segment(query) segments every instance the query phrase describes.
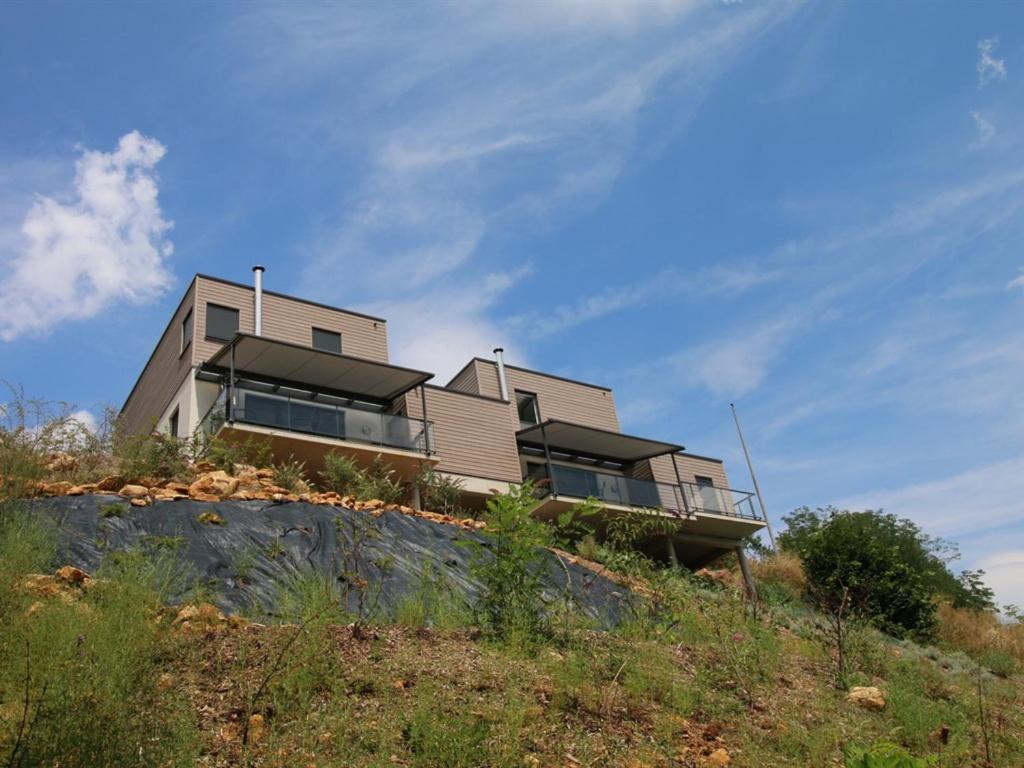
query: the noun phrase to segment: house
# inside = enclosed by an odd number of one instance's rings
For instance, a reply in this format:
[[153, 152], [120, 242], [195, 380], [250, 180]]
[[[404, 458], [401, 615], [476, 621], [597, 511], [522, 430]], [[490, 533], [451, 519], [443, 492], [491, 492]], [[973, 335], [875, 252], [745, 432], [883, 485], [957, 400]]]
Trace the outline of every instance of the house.
[[120, 412], [123, 426], [134, 433], [156, 429], [184, 438], [193, 436], [267, 440], [278, 458], [293, 456], [314, 472], [327, 452], [342, 453], [365, 465], [380, 454], [402, 478], [412, 479], [426, 464], [461, 482], [466, 506], [481, 506], [489, 495], [532, 478], [538, 490], [537, 516], [550, 519], [588, 496], [602, 500], [608, 516], [639, 508], [678, 520], [677, 533], [644, 543], [651, 554], [697, 567], [736, 547], [740, 540], [764, 527], [749, 493], [732, 490], [722, 461], [688, 452], [681, 445], [621, 433], [611, 389], [504, 363], [500, 348], [492, 358], [472, 358], [446, 385], [435, 384], [431, 373], [393, 364], [388, 357], [387, 320], [262, 289], [263, 267], [255, 267], [252, 286], [199, 274], [193, 279]]

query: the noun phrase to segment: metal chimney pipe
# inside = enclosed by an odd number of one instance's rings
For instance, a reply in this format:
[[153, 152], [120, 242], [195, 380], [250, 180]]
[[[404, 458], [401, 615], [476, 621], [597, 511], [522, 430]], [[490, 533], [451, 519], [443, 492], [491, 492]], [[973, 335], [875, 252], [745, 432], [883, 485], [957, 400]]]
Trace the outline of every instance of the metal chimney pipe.
[[503, 359], [503, 348], [498, 347], [493, 350], [495, 357], [499, 386], [501, 400], [509, 401], [509, 395], [505, 367]]
[[262, 310], [263, 288], [263, 274], [265, 269], [262, 265], [257, 265], [252, 268], [254, 275], [254, 333], [257, 337], [262, 335]]

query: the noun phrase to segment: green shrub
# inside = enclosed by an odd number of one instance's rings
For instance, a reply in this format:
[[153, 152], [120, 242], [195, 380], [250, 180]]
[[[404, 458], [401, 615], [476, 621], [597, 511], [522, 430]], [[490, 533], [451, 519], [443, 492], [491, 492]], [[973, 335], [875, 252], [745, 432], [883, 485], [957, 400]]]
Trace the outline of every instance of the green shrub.
[[230, 473], [234, 473], [238, 465], [249, 465], [258, 467], [266, 467], [270, 465], [272, 457], [272, 449], [268, 441], [250, 436], [243, 441], [235, 440], [229, 440], [219, 437], [212, 437], [204, 445], [198, 457], [213, 464], [219, 469]]
[[425, 697], [406, 721], [403, 728], [403, 736], [412, 757], [412, 765], [430, 768], [444, 766], [448, 768], [482, 768], [493, 765], [491, 752], [487, 744], [491, 730], [490, 724], [483, 718], [461, 712], [448, 712], [439, 718], [433, 697]]
[[549, 633], [542, 596], [545, 580], [542, 548], [551, 545], [553, 528], [532, 518], [531, 512], [536, 503], [530, 481], [517, 488], [494, 496], [487, 500], [485, 518], [485, 544], [478, 544], [471, 566], [472, 573], [481, 581], [483, 588], [475, 607], [479, 623], [491, 634], [502, 639], [531, 644]]
[[274, 474], [273, 479], [275, 484], [292, 492], [305, 492], [309, 490], [306, 480], [305, 469], [305, 462], [295, 461], [293, 456], [288, 460], [274, 465]]
[[424, 466], [414, 482], [420, 494], [421, 505], [425, 509], [440, 513], [459, 517], [463, 516], [463, 510], [460, 504], [463, 491], [463, 484], [461, 480], [451, 478], [446, 475], [439, 473], [430, 466]]
[[1007, 678], [1013, 675], [1017, 670], [1018, 665], [1016, 659], [1008, 652], [998, 649], [993, 648], [982, 652], [979, 656], [979, 661], [981, 665], [998, 677]]
[[333, 491], [342, 495], [357, 495], [365, 479], [365, 473], [350, 457], [334, 453], [327, 453], [324, 457], [324, 465], [319, 474], [320, 486], [326, 490]]
[[364, 500], [379, 499], [387, 503], [396, 503], [404, 497], [404, 489], [394, 477], [394, 469], [378, 454], [369, 468], [362, 469], [350, 458], [339, 454], [329, 453], [324, 458], [324, 466], [319, 475], [321, 486], [326, 490], [333, 491], [343, 495], [350, 495]]
[[0, 559], [5, 571], [0, 607], [4, 630], [0, 635], [0, 710], [14, 713], [14, 720], [0, 719], [0, 761], [9, 766], [93, 766], [106, 765], [161, 766], [193, 765], [198, 757], [191, 714], [184, 699], [158, 688], [158, 678], [170, 645], [166, 626], [154, 620], [170, 580], [170, 569], [139, 554], [125, 555], [111, 562], [91, 587], [68, 600], [39, 598], [13, 587], [12, 581], [47, 561], [52, 554], [46, 533], [31, 529], [34, 523], [23, 521], [0, 530]]
[[899, 637], [930, 638], [935, 628], [936, 591], [921, 563], [930, 563], [932, 557], [920, 532], [913, 523], [872, 511], [854, 513], [832, 511], [827, 518], [820, 521], [799, 542], [810, 594], [816, 605], [829, 615], [849, 614], [862, 617], [884, 631]]
[[189, 448], [187, 442], [175, 437], [160, 433], [129, 434], [119, 431], [114, 435], [113, 450], [121, 473], [127, 481], [183, 479], [189, 477]]
[[911, 755], [899, 746], [886, 742], [878, 742], [869, 747], [848, 746], [844, 751], [844, 768], [926, 768], [937, 765], [937, 761], [933, 758], [917, 758]]

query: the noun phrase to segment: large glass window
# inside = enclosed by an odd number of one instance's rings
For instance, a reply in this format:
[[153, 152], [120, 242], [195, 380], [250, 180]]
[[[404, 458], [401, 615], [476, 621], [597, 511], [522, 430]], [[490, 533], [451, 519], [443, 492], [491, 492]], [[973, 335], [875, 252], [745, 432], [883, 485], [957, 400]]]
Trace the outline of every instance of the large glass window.
[[181, 336], [180, 351], [183, 352], [190, 344], [192, 340], [193, 330], [193, 312], [190, 308], [181, 324]]
[[538, 424], [540, 420], [536, 394], [521, 392], [517, 390], [515, 394], [520, 425], [521, 429], [522, 428]]
[[238, 331], [239, 327], [239, 310], [208, 303], [206, 314], [206, 327], [205, 336], [209, 339], [228, 341], [232, 340]]
[[340, 333], [325, 330], [313, 327], [312, 332], [312, 346], [316, 349], [340, 354], [342, 351], [342, 342]]

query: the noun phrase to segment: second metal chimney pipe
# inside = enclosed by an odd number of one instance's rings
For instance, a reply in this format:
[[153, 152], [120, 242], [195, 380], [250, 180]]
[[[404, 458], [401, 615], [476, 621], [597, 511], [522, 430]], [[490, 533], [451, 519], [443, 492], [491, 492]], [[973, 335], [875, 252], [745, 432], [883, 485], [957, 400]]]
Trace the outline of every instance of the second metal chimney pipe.
[[263, 287], [263, 275], [265, 268], [260, 265], [253, 266], [254, 280], [254, 333], [257, 337], [262, 335], [262, 309]]
[[509, 401], [509, 396], [505, 367], [503, 359], [503, 348], [498, 347], [493, 350], [495, 357], [499, 386], [501, 400]]

